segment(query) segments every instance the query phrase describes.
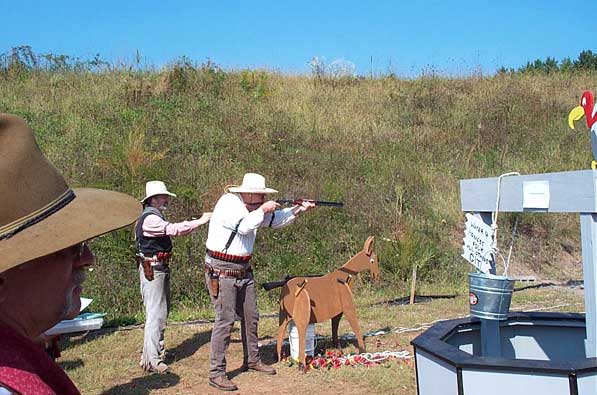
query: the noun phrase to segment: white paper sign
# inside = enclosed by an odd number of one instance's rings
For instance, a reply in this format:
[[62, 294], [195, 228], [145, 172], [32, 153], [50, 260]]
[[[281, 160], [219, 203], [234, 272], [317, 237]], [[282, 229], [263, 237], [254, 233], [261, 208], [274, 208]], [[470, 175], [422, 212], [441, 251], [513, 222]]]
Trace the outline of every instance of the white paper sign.
[[523, 208], [548, 209], [549, 207], [550, 194], [549, 189], [549, 181], [524, 181], [523, 184]]
[[80, 312], [81, 312], [86, 309], [93, 300], [93, 299], [88, 298], [80, 297], [81, 305]]
[[494, 230], [480, 219], [470, 214], [466, 214], [466, 218], [464, 235], [463, 252], [462, 257], [483, 273], [489, 273], [491, 268], [492, 258], [491, 254], [494, 234]]

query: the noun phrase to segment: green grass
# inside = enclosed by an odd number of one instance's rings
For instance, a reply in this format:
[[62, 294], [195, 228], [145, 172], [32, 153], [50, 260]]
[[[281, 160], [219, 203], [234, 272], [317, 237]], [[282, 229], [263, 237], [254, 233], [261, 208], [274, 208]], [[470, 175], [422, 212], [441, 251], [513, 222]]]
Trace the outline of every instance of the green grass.
[[[495, 176], [513, 170], [523, 174], [588, 168], [591, 160], [589, 137], [584, 124], [570, 132], [566, 122], [568, 111], [577, 105], [581, 91], [597, 86], [596, 73], [452, 78], [425, 76], [409, 81], [386, 76], [375, 79], [332, 79], [285, 75], [261, 70], [225, 71], [210, 63], [196, 67], [181, 61], [160, 71], [133, 71], [115, 68], [100, 72], [72, 71], [0, 72], [0, 111], [18, 114], [31, 123], [41, 147], [73, 186], [88, 186], [118, 190], [142, 198], [146, 180], [161, 179], [178, 195], [166, 216], [175, 222], [212, 209], [226, 184], [239, 183], [245, 171], [262, 172], [270, 184], [281, 191], [280, 197], [303, 197], [345, 201], [345, 209], [316, 209], [283, 231], [260, 230], [254, 260], [258, 283], [282, 278], [286, 274], [323, 273], [340, 266], [360, 249], [368, 234], [377, 236], [376, 248], [382, 270], [381, 291], [390, 295], [396, 287], [405, 288], [414, 264], [421, 284], [431, 287], [463, 288], [469, 266], [459, 255], [464, 219], [459, 207], [458, 179]], [[107, 312], [109, 320], [142, 320], [142, 309], [133, 257], [134, 247], [130, 228], [92, 241], [98, 264], [87, 283], [85, 294], [95, 299], [93, 309]], [[578, 220], [576, 216], [527, 215], [520, 226], [513, 270], [542, 277], [566, 277], [570, 271], [559, 269], [560, 259], [580, 262]], [[206, 233], [205, 227], [195, 235], [175, 239], [172, 280], [173, 318], [199, 317], [210, 308], [200, 269]], [[513, 216], [500, 216], [500, 247], [507, 248]], [[264, 303], [275, 304], [275, 297], [261, 293]]]

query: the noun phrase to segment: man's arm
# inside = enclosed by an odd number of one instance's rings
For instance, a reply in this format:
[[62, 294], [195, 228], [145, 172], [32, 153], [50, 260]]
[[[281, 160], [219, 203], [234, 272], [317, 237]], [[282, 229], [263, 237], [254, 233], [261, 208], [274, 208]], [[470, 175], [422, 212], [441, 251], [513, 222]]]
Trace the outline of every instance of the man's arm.
[[283, 208], [285, 209], [276, 210], [275, 212], [265, 215], [263, 222], [259, 225], [262, 227], [270, 227], [276, 229], [284, 227], [294, 222], [295, 216], [293, 208]]
[[295, 218], [301, 213], [309, 210], [316, 206], [314, 203], [305, 201], [300, 205], [296, 205], [290, 208], [286, 208], [281, 210], [276, 210], [275, 212], [265, 215], [264, 220], [261, 225], [263, 227], [282, 228], [294, 222]]
[[214, 209], [217, 217], [217, 221], [226, 229], [232, 231], [236, 230], [238, 234], [244, 235], [257, 228], [259, 224], [263, 219], [263, 212], [259, 212], [259, 209], [249, 213], [241, 199], [237, 196], [229, 193], [222, 196], [217, 203]]
[[223, 196], [218, 202], [214, 211], [221, 212], [217, 215], [225, 214], [222, 217], [222, 225], [231, 231], [237, 228], [237, 233], [241, 235], [249, 234], [259, 227], [264, 221], [266, 214], [273, 212], [280, 205], [273, 201], [269, 201], [262, 204], [259, 208], [249, 212], [242, 201], [238, 196], [231, 194]]
[[238, 233], [242, 235], [248, 234], [256, 229], [260, 226], [264, 219], [265, 215], [264, 211], [260, 208], [255, 210], [254, 210], [246, 215], [245, 217], [241, 219], [238, 228]]
[[177, 223], [171, 223], [162, 219], [158, 216], [153, 214], [148, 215], [145, 219], [142, 226], [143, 234], [148, 237], [173, 236], [179, 236], [188, 234], [194, 231], [198, 227], [208, 222], [211, 216], [211, 213], [204, 213], [200, 219], [189, 221], [184, 221]]
[[302, 203], [293, 207], [292, 208], [293, 212], [295, 216], [300, 214], [300, 213], [308, 211], [316, 207], [316, 203], [308, 201], [302, 201]]

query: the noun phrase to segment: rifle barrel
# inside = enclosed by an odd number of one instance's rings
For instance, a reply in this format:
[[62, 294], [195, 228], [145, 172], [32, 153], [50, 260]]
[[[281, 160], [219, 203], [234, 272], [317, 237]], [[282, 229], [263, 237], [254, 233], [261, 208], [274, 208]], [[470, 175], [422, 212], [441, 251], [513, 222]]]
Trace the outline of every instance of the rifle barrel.
[[299, 204], [304, 201], [315, 203], [318, 206], [339, 207], [343, 207], [345, 203], [339, 202], [325, 201], [306, 199], [279, 199], [275, 201], [280, 204]]
[[344, 206], [343, 202], [339, 202], [323, 201], [313, 201], [316, 205], [323, 206], [338, 207], [342, 207]]

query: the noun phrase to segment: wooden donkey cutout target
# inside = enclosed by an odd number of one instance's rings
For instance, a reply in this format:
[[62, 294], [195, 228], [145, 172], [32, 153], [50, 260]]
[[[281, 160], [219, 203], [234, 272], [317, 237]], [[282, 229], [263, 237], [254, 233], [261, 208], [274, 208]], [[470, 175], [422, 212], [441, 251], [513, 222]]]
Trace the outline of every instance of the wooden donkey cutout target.
[[372, 250], [375, 237], [369, 236], [364, 244], [364, 248], [341, 267], [333, 272], [319, 277], [294, 277], [284, 284], [280, 298], [279, 327], [277, 338], [277, 354], [280, 361], [282, 341], [289, 321], [293, 320], [298, 332], [299, 342], [299, 368], [304, 368], [306, 364], [305, 346], [306, 334], [308, 324], [322, 322], [331, 318], [333, 346], [338, 347], [338, 328], [341, 317], [345, 315], [356, 336], [359, 352], [364, 352], [365, 348], [361, 331], [356, 314], [356, 308], [353, 297], [352, 288], [352, 277], [365, 270], [371, 270], [373, 279], [379, 278], [379, 268], [377, 256]]

